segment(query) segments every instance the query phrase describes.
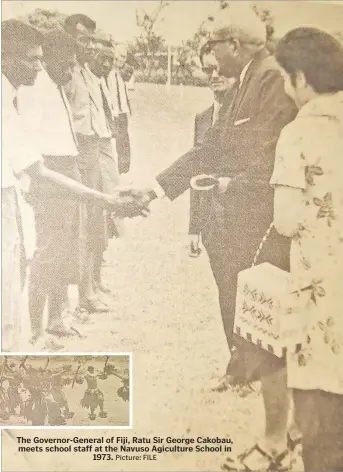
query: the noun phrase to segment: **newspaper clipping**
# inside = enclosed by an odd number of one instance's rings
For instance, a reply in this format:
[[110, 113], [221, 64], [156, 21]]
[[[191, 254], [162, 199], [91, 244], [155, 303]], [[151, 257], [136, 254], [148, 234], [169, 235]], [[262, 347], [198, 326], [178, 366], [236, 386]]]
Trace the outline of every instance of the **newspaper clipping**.
[[1, 219], [2, 237], [1, 295], [0, 420], [3, 472], [210, 471], [343, 472], [343, 1], [237, 1], [2, 0], [1, 31], [2, 103]]

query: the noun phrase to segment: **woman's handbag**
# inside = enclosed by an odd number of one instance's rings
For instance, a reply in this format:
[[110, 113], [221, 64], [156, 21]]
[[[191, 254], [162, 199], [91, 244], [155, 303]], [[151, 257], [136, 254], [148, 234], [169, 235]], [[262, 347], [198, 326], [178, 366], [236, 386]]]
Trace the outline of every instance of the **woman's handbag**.
[[265, 243], [273, 228], [273, 223], [271, 223], [255, 255], [252, 267], [242, 271], [238, 275], [234, 332], [242, 338], [279, 357], [283, 357], [287, 349], [293, 352], [300, 348], [302, 344], [306, 343], [307, 336], [306, 325], [307, 304], [311, 301], [307, 291], [295, 286], [293, 279], [290, 273], [279, 268], [269, 263], [256, 264], [258, 258]]

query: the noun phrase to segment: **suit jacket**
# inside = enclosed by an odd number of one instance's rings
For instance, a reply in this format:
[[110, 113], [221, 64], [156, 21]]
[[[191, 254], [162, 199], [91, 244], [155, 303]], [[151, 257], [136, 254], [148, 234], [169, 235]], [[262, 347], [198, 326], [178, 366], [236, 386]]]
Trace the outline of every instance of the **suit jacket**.
[[[203, 226], [205, 215], [202, 213], [204, 200], [205, 195], [201, 195], [200, 192], [191, 189], [190, 194], [190, 211], [189, 230], [189, 234], [199, 234]], [[200, 146], [204, 140], [206, 134], [212, 126], [213, 117], [214, 109], [214, 104], [202, 112], [196, 115], [195, 119], [194, 134], [194, 146]]]
[[189, 183], [192, 176], [203, 173], [214, 173], [232, 178], [228, 191], [230, 196], [237, 191], [241, 192], [242, 187], [268, 184], [273, 170], [276, 143], [283, 127], [295, 118], [297, 112], [294, 102], [284, 93], [284, 83], [280, 73], [277, 68], [275, 59], [264, 50], [251, 63], [241, 86], [232, 100], [231, 94], [228, 100], [222, 106], [219, 119], [207, 134], [203, 143], [193, 148], [178, 159], [169, 167], [157, 176], [157, 180], [167, 196], [172, 200], [178, 197], [189, 187]]
[[[73, 114], [74, 126], [76, 133], [88, 136], [110, 137], [111, 133], [110, 128], [111, 124], [106, 117], [101, 93], [100, 86], [91, 80], [89, 72], [78, 63], [74, 69], [73, 78], [65, 89], [70, 103]], [[106, 84], [102, 81], [109, 108], [112, 112], [112, 105], [109, 97], [109, 93], [106, 88]]]
[[[219, 119], [207, 134], [203, 144], [194, 148], [182, 156], [168, 168], [157, 176], [157, 180], [167, 196], [172, 200], [179, 196], [188, 188], [191, 176], [206, 173], [230, 177], [231, 180], [225, 195], [213, 194], [223, 208], [223, 220], [220, 224], [220, 242], [216, 236], [212, 242], [224, 248], [225, 260], [230, 261], [229, 273], [234, 274], [243, 269], [251, 266], [257, 249], [269, 225], [273, 219], [273, 201], [274, 193], [269, 183], [273, 170], [276, 144], [283, 127], [295, 118], [297, 111], [295, 104], [285, 93], [283, 80], [277, 67], [275, 59], [263, 50], [255, 58], [250, 65], [240, 88], [236, 87], [236, 93], [231, 102], [227, 101], [222, 106]], [[287, 271], [289, 262], [289, 243], [274, 231], [261, 254], [258, 264], [265, 260]]]

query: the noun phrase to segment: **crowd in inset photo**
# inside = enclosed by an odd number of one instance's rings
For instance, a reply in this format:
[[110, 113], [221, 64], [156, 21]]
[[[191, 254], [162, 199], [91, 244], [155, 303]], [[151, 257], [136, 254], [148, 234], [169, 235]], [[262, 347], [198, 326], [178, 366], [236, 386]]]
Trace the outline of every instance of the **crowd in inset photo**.
[[[47, 331], [57, 345], [63, 337], [75, 335], [75, 330], [63, 324], [62, 313], [68, 301], [67, 285], [78, 284], [79, 305], [75, 316], [108, 310], [100, 295], [106, 290], [101, 281], [102, 257], [109, 238], [116, 235], [118, 218], [148, 215], [150, 202], [160, 198], [174, 200], [191, 187], [189, 250], [192, 257], [198, 257], [204, 245], [217, 287], [223, 327], [228, 347], [228, 364], [225, 374], [212, 388], [217, 392], [237, 391], [260, 380], [265, 416], [265, 433], [256, 444], [225, 461], [222, 470], [279, 471], [291, 470], [294, 450], [300, 446], [305, 472], [343, 471], [343, 319], [341, 315], [343, 268], [343, 45], [332, 35], [314, 27], [299, 27], [288, 32], [278, 41], [273, 55], [266, 47], [266, 27], [253, 11], [231, 7], [220, 11], [210, 38], [200, 51], [200, 62], [214, 96], [213, 105], [195, 118], [194, 146], [156, 177], [156, 183], [145, 189], [119, 189], [119, 172], [126, 172], [130, 154], [127, 126], [130, 109], [125, 83], [120, 76], [111, 40], [96, 31], [96, 23], [83, 15], [74, 15], [65, 21], [64, 29], [44, 34], [17, 19], [2, 22], [3, 126], [3, 169], [2, 192], [3, 235], [3, 304], [2, 309], [3, 349], [12, 350], [21, 324], [19, 304], [28, 273], [29, 309], [33, 345], [39, 346]], [[236, 301], [239, 273], [263, 262], [273, 266], [276, 274], [287, 273], [306, 301], [293, 327], [300, 340], [282, 356], [277, 356], [270, 345], [266, 346], [235, 329], [237, 312]], [[21, 210], [26, 204], [33, 210], [36, 227], [36, 246], [27, 272], [28, 253], [23, 251], [25, 221]], [[43, 312], [48, 302], [48, 325], [43, 327]], [[116, 140], [118, 160], [114, 159], [113, 136]]]

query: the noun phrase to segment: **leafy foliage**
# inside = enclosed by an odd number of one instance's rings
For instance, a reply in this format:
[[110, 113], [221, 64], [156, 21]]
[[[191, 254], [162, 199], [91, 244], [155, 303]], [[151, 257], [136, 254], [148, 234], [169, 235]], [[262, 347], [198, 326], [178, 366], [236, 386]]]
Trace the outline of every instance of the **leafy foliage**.
[[40, 8], [36, 8], [34, 12], [27, 15], [21, 18], [23, 20], [35, 27], [44, 33], [57, 29], [63, 28], [63, 24], [65, 19], [67, 15], [57, 10], [49, 10]]

